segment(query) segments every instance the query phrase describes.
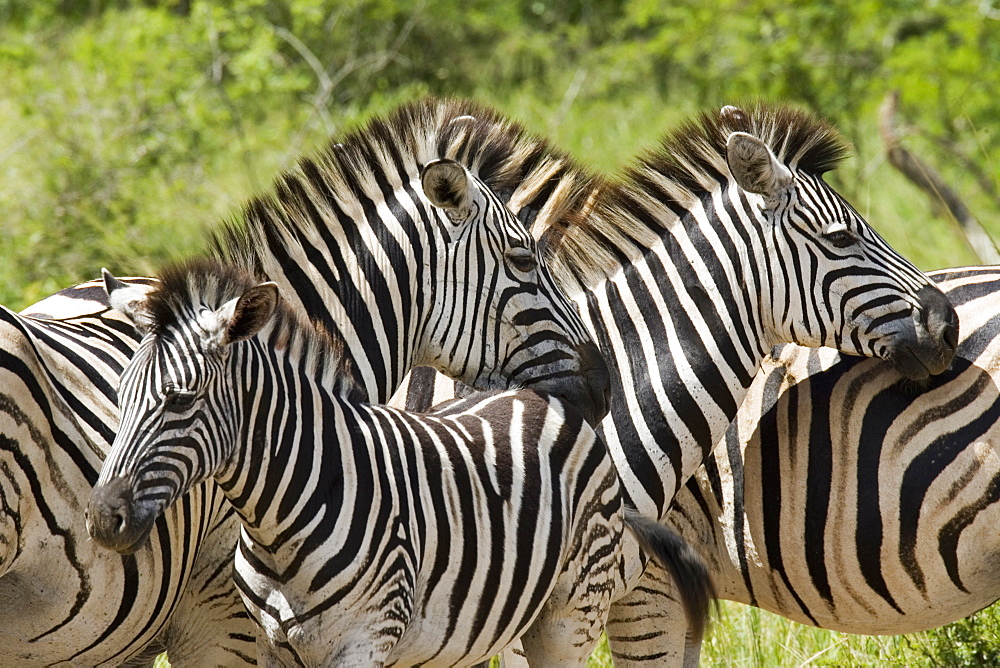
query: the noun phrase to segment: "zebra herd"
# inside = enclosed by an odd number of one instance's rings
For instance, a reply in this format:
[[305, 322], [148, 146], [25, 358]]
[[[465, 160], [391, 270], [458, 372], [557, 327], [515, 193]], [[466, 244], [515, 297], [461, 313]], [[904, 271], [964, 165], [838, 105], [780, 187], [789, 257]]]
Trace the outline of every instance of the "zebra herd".
[[713, 581], [717, 593], [811, 624], [857, 632], [904, 633], [959, 619], [1000, 598], [990, 534], [1000, 472], [991, 434], [998, 419], [997, 270], [975, 267], [925, 276], [891, 249], [822, 178], [847, 152], [837, 131], [809, 114], [779, 106], [727, 107], [684, 124], [617, 178], [600, 178], [496, 112], [471, 102], [429, 99], [407, 104], [305, 159], [216, 234], [205, 258], [165, 269], [158, 280], [112, 278], [72, 287], [20, 313], [0, 312], [0, 640], [10, 663], [145, 664], [165, 650], [175, 665], [470, 665], [502, 652], [504, 664], [582, 664], [604, 630], [617, 666], [695, 663]]

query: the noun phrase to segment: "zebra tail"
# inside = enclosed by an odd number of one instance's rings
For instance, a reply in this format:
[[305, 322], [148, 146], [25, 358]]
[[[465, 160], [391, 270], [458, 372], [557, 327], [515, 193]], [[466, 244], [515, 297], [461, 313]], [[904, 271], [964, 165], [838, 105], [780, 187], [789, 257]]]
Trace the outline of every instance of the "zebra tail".
[[626, 505], [624, 515], [625, 524], [634, 534], [643, 550], [669, 572], [677, 588], [689, 625], [688, 643], [700, 643], [708, 626], [710, 605], [716, 594], [714, 584], [706, 566], [696, 551], [677, 533], [656, 521], [641, 514], [633, 507]]

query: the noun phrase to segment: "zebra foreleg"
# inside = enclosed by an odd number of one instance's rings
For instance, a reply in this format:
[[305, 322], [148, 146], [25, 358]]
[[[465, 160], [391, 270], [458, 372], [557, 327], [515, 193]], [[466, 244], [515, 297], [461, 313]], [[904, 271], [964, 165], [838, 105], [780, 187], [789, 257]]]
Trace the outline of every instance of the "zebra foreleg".
[[688, 623], [670, 575], [654, 561], [650, 561], [644, 574], [635, 588], [612, 604], [606, 629], [610, 648], [616, 668], [664, 666], [697, 667], [700, 652], [700, 641], [689, 643], [687, 638]]

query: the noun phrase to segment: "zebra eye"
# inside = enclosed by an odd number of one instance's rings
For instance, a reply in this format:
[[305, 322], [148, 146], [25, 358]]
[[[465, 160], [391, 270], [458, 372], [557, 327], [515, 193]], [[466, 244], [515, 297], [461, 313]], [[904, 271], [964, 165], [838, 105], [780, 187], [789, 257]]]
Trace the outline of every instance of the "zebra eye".
[[521, 273], [529, 273], [535, 268], [537, 263], [535, 255], [528, 247], [513, 247], [506, 251], [505, 257], [508, 263]]
[[845, 229], [841, 229], [823, 235], [825, 239], [838, 248], [845, 248], [854, 244], [857, 242], [857, 237], [852, 233]]
[[171, 385], [164, 388], [164, 405], [167, 410], [178, 412], [184, 411], [192, 406], [196, 397], [195, 392], [188, 390], [181, 390]]

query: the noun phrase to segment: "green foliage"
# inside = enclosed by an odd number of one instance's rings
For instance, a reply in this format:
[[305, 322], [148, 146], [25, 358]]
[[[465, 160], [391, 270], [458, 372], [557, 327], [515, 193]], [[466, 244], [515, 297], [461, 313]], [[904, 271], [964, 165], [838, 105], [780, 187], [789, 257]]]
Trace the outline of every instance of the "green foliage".
[[919, 646], [929, 665], [964, 666], [993, 666], [1000, 665], [1000, 608], [994, 606], [961, 621], [922, 634], [924, 642]]
[[845, 634], [804, 626], [759, 610], [727, 601], [721, 606], [702, 651], [701, 666], [770, 668], [812, 665], [821, 666], [869, 666], [882, 665], [905, 666], [991, 666], [1000, 663], [1000, 606], [991, 607], [971, 617], [935, 630], [903, 636], [866, 636]]

